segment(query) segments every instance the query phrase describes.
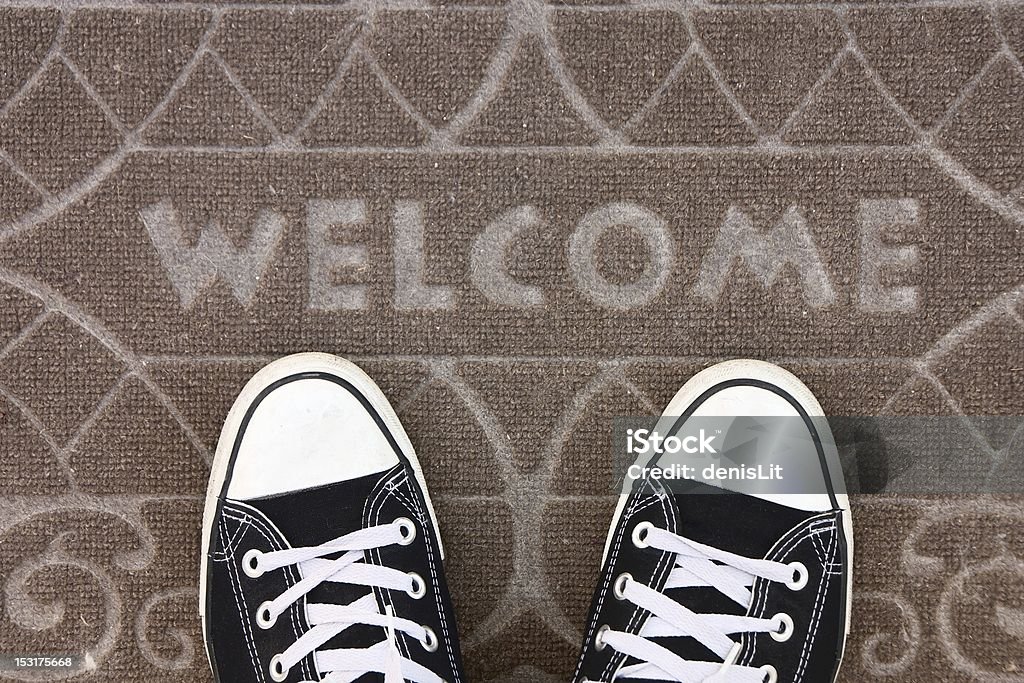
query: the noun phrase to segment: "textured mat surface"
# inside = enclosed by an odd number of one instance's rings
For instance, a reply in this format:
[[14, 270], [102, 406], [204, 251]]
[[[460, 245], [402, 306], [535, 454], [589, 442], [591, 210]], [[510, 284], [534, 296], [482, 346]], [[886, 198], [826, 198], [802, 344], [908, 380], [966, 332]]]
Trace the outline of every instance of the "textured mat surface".
[[[417, 446], [438, 505], [471, 680], [558, 681], [570, 674], [611, 508], [605, 418], [658, 410], [689, 375], [721, 357], [748, 356], [777, 360], [802, 376], [833, 414], [1021, 415], [1024, 380], [1024, 9], [1009, 3], [684, 4], [456, 3], [446, 6], [370, 0], [335, 7], [166, 4], [131, 8], [62, 2], [0, 9], [0, 653], [78, 653], [87, 657], [83, 680], [202, 681], [208, 677], [196, 609], [200, 501], [221, 419], [248, 375], [280, 353], [317, 349], [353, 357], [382, 383]], [[843, 681], [1012, 681], [1024, 675], [1024, 514], [1019, 499], [863, 497], [855, 501], [858, 550], [854, 626]], [[992, 436], [977, 428], [977, 447], [997, 474], [1001, 451], [1024, 434]]]

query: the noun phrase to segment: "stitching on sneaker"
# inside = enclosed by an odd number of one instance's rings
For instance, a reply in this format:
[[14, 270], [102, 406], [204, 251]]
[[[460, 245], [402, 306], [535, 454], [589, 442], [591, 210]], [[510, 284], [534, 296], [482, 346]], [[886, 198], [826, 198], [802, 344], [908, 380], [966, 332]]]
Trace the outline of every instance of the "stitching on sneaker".
[[[630, 514], [630, 519], [641, 511], [660, 503], [668, 530], [675, 533], [676, 529], [676, 519], [675, 510], [670, 507], [671, 497], [665, 493], [664, 489], [656, 488], [657, 482], [653, 480], [648, 480], [644, 483], [650, 488], [654, 497], [643, 504], [635, 507]], [[675, 560], [671, 553], [662, 552], [652, 578], [652, 583], [660, 584], [670, 571]], [[638, 633], [649, 614], [643, 608], [635, 607], [624, 631], [633, 632], [634, 627]], [[624, 654], [616, 652], [610, 659], [602, 673], [601, 678], [612, 673], [613, 665], [616, 672], [625, 664], [627, 658]], [[602, 594], [602, 600], [607, 591], [607, 587]], [[614, 572], [609, 572], [609, 581]]]
[[240, 522], [238, 527], [228, 540], [225, 547], [225, 552], [230, 551], [233, 555], [238, 547], [238, 545], [246, 529], [244, 520], [226, 514], [227, 508], [224, 509], [225, 514], [222, 514], [222, 518], [227, 517]]
[[[428, 565], [434, 589], [435, 602], [439, 612], [442, 630], [446, 645], [446, 649], [453, 672], [457, 670], [453, 651], [451, 647], [451, 640], [449, 628], [440, 596], [440, 586], [432, 544], [425, 538], [428, 555]], [[409, 495], [413, 503], [407, 507], [420, 521], [421, 525], [426, 526], [423, 510], [415, 496]], [[394, 493], [401, 500], [406, 500], [404, 493], [396, 489]], [[403, 483], [408, 483], [408, 476], [406, 475]]]
[[[828, 530], [834, 525], [830, 522], [825, 523], [826, 520], [813, 518], [804, 522], [807, 526], [802, 533], [790, 536], [782, 547], [775, 548], [765, 559], [772, 559], [772, 555], [780, 561], [786, 557], [797, 546], [804, 541]], [[763, 611], [766, 605], [770, 586], [769, 582], [761, 582], [757, 589], [754, 603], [748, 612], [748, 616], [763, 616]], [[745, 654], [741, 661], [747, 666], [752, 662], [757, 651], [757, 638], [751, 634], [744, 634], [744, 647], [750, 645], [749, 651]]]
[[[825, 573], [820, 583], [812, 615], [811, 626], [801, 652], [800, 662], [793, 683], [800, 683], [807, 665], [818, 632], [817, 629], [823, 613], [824, 599], [831, 581], [829, 575]], [[829, 553], [830, 557], [835, 547], [838, 535], [835, 531], [834, 525], [830, 534]]]
[[[384, 477], [377, 483], [364, 504], [364, 510], [363, 527], [379, 524], [379, 514], [384, 502], [393, 490], [395, 479], [402, 477], [402, 467], [400, 463], [392, 469], [391, 473]], [[386, 606], [393, 606], [394, 602], [389, 589], [374, 587], [370, 589], [378, 600]], [[405, 632], [395, 632], [395, 639], [396, 645], [404, 656], [409, 657], [410, 651]], [[375, 548], [368, 551], [369, 558], [374, 563], [380, 566], [384, 565], [380, 556], [380, 549]]]
[[[398, 500], [420, 523], [425, 529], [427, 525], [426, 515], [415, 494], [411, 491], [407, 494], [397, 487], [405, 485], [411, 486], [406, 465], [400, 463], [399, 468], [394, 474], [385, 478], [386, 482], [375, 494], [370, 507], [373, 511], [374, 523], [379, 523], [379, 517], [388, 496]], [[428, 566], [433, 587], [434, 602], [437, 607], [444, 640], [444, 648], [457, 682], [460, 680], [451, 640], [451, 634], [440, 592], [440, 585], [434, 550], [429, 537], [425, 535], [424, 541], [428, 556]], [[398, 634], [408, 654], [408, 646], [405, 634]], [[393, 604], [389, 590], [386, 591], [388, 604]], [[380, 565], [379, 551], [373, 550], [375, 558]]]
[[[260, 534], [274, 550], [280, 550], [290, 546], [281, 543], [273, 529], [266, 525], [265, 521], [241, 508], [224, 506], [222, 516], [237, 520]], [[298, 619], [298, 610], [289, 608], [288, 611], [294, 634], [297, 638], [302, 636], [303, 629]], [[299, 581], [296, 567], [288, 566], [284, 568], [289, 585], [293, 585]], [[301, 662], [302, 672], [309, 677], [313, 676], [306, 657]], [[306, 612], [306, 598], [304, 595], [302, 605], [304, 613]]]
[[[789, 531], [766, 555], [764, 559], [771, 559], [782, 561], [798, 544], [834, 529], [836, 522], [835, 517], [836, 511], [831, 511], [809, 518]], [[766, 605], [770, 586], [768, 582], [761, 581], [755, 590], [755, 596], [747, 616], [763, 616], [763, 611]], [[740, 661], [745, 665], [750, 665], [757, 652], [757, 638], [750, 634], [744, 634], [741, 641], [746, 651]]]
[[[834, 511], [829, 511], [809, 518], [794, 527], [774, 545], [765, 556], [765, 559], [782, 561], [796, 545], [835, 526]], [[755, 595], [750, 608], [747, 613], [748, 616], [762, 616], [767, 600], [770, 584], [765, 581], [759, 581], [754, 590]], [[754, 635], [745, 633], [740, 637], [745, 651], [740, 661], [743, 665], [750, 665], [757, 651], [757, 639]]]
[[[429, 560], [428, 564], [435, 590], [434, 589], [435, 602], [438, 607], [442, 629], [446, 644], [446, 649], [452, 669], [458, 680], [457, 668], [451, 643], [451, 638], [443, 604], [440, 595], [440, 586], [439, 579], [435, 562], [434, 551], [429, 538], [425, 538], [425, 543], [428, 553]], [[423, 511], [417, 498], [413, 495], [413, 502], [415, 503], [417, 512], [422, 524], [425, 526]]]
[[[372, 525], [378, 525], [380, 520], [380, 513], [386, 500], [393, 495], [398, 480], [404, 478], [404, 468], [399, 464], [391, 474], [383, 478], [374, 489], [372, 498], [368, 498], [366, 505], [369, 509], [364, 511], [365, 516], [364, 526], [369, 526], [372, 516]], [[396, 644], [403, 655], [409, 658], [411, 653], [406, 633], [402, 632], [395, 632]], [[391, 594], [391, 590], [374, 587], [372, 590], [375, 596], [388, 606], [395, 606]], [[370, 549], [369, 554], [377, 565], [383, 566], [380, 555], [380, 549]]]
[[601, 585], [598, 595], [598, 601], [595, 607], [594, 614], [586, 630], [583, 651], [578, 662], [573, 678], [577, 679], [582, 670], [583, 664], [586, 655], [589, 651], [589, 646], [602, 610], [607, 589], [610, 581], [611, 569], [616, 563], [622, 538], [624, 534], [627, 520], [631, 518], [637, 503], [640, 499], [639, 490], [636, 497], [629, 500], [628, 508], [620, 519], [613, 541], [604, 576], [601, 580]]
[[[237, 575], [237, 570], [234, 564], [235, 554], [230, 552], [227, 565], [229, 580], [238, 610], [248, 651], [255, 671], [260, 682], [265, 681], [256, 650], [255, 644], [248, 621], [248, 606], [242, 593]], [[220, 529], [221, 539], [225, 535], [224, 531], [225, 527], [223, 517], [220, 521]]]

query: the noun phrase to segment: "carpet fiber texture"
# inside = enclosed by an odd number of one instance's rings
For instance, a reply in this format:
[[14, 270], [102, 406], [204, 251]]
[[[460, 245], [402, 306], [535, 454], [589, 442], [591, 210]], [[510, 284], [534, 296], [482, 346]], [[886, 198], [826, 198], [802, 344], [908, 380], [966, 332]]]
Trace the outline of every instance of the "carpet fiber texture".
[[[690, 3], [458, 2], [441, 6], [415, 0], [341, 5], [68, 2], [0, 5], [0, 653], [80, 655], [73, 679], [105, 681], [208, 681], [196, 604], [201, 500], [221, 420], [250, 373], [280, 354], [317, 349], [350, 357], [378, 379], [418, 448], [438, 509], [471, 681], [566, 681], [572, 670], [612, 508], [609, 438], [611, 416], [658, 412], [688, 376], [718, 359], [749, 356], [779, 362], [805, 379], [831, 414], [944, 415], [964, 422], [991, 476], [1024, 437], [1020, 429], [990, 433], [974, 416], [1024, 414], [1024, 8], [1005, 2]], [[1019, 497], [855, 496], [857, 548], [853, 629], [842, 681], [1012, 681], [1024, 678], [1024, 511]]]

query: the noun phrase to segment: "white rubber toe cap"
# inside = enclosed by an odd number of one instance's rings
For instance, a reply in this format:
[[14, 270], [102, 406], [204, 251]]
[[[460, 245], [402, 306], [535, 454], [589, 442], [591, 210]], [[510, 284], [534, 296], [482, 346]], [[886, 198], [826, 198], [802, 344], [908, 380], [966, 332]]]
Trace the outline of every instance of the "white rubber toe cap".
[[349, 480], [389, 469], [399, 462], [392, 446], [367, 409], [351, 391], [332, 381], [314, 378], [301, 378], [281, 385], [270, 390], [259, 403], [244, 430], [227, 492], [228, 497], [237, 500], [247, 500]]

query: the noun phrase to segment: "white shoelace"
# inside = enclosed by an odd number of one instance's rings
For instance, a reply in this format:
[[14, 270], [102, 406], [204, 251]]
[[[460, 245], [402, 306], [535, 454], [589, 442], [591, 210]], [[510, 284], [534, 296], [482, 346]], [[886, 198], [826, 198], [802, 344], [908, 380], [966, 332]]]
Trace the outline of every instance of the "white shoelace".
[[[390, 606], [381, 614], [374, 593], [370, 593], [347, 605], [307, 603], [307, 617], [311, 628], [283, 652], [274, 657], [270, 665], [271, 680], [284, 681], [290, 669], [312, 653], [320, 674], [329, 674], [322, 683], [350, 683], [366, 673], [384, 674], [385, 683], [401, 683], [405, 679], [418, 683], [444, 683], [443, 679], [421, 665], [402, 656], [398, 649], [395, 634], [402, 631], [430, 650], [438, 648], [436, 634], [428, 628], [407, 619], [396, 617]], [[395, 544], [407, 545], [415, 538], [416, 528], [408, 519], [399, 519], [392, 523], [356, 531], [319, 546], [266, 552], [250, 550], [243, 559], [244, 572], [251, 577], [292, 565], [297, 565], [303, 578], [273, 600], [263, 603], [257, 610], [257, 624], [262, 628], [270, 628], [279, 616], [321, 583], [328, 582], [406, 591], [415, 598], [422, 597], [427, 587], [420, 576], [364, 562], [364, 552]], [[369, 647], [318, 651], [320, 647], [355, 623], [385, 628], [385, 639]], [[340, 552], [344, 554], [334, 560], [323, 557]]]
[[[674, 681], [681, 683], [774, 683], [778, 677], [773, 666], [751, 667], [736, 664], [742, 647], [729, 636], [742, 633], [770, 633], [778, 640], [787, 640], [793, 629], [792, 619], [784, 613], [768, 619], [722, 614], [698, 614], [665, 595], [622, 574], [615, 580], [614, 593], [616, 598], [628, 601], [650, 612], [650, 616], [638, 635], [602, 628], [594, 638], [598, 648], [609, 647], [636, 659], [641, 663], [623, 667], [612, 679], [644, 679]], [[786, 564], [760, 559], [751, 559], [704, 545], [646, 523], [641, 523], [634, 529], [633, 542], [639, 547], [650, 547], [676, 554], [675, 561], [664, 589], [709, 587], [717, 590], [747, 610], [752, 602], [752, 587], [757, 577], [784, 584], [796, 591], [807, 582], [807, 568], [800, 563]], [[723, 663], [685, 660], [649, 638], [686, 636], [694, 638], [722, 659]]]

